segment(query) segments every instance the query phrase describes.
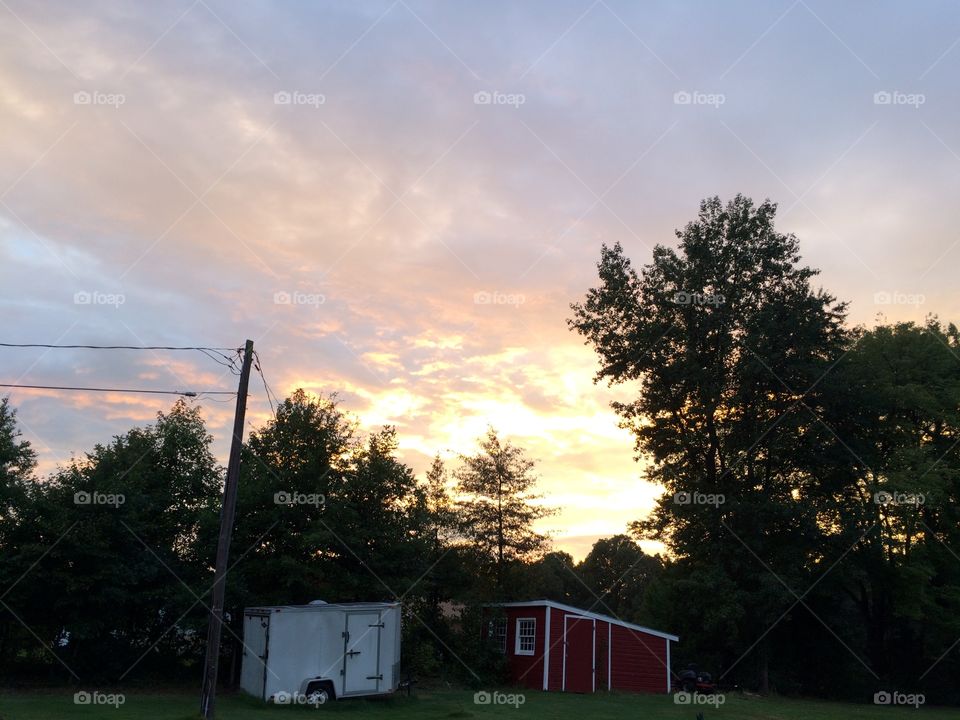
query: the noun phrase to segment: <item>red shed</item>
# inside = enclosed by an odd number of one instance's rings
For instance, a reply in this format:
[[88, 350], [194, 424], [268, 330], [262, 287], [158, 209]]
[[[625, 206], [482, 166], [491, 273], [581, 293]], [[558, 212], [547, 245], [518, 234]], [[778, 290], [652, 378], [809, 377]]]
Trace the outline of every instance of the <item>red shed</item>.
[[669, 693], [671, 689], [670, 668], [671, 642], [678, 642], [677, 636], [626, 622], [615, 618], [547, 600], [503, 603], [492, 606], [502, 608], [505, 616], [489, 621], [489, 636], [507, 656], [512, 679], [516, 684], [534, 689], [586, 693], [604, 689], [636, 692]]

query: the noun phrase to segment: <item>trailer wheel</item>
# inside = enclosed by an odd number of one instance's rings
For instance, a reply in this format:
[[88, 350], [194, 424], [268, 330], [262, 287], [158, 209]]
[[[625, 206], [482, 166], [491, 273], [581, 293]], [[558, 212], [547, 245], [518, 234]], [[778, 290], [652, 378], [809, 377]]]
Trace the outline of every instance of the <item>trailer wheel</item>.
[[305, 695], [307, 703], [315, 708], [318, 708], [334, 697], [332, 688], [329, 682], [319, 682], [308, 685]]

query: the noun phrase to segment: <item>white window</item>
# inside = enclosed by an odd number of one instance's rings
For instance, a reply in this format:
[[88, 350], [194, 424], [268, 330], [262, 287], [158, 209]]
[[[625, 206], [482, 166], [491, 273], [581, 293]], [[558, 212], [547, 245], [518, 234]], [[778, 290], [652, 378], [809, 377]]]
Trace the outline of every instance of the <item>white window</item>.
[[516, 622], [515, 655], [534, 655], [535, 649], [536, 623], [535, 618], [518, 618]]
[[489, 627], [488, 634], [495, 644], [501, 654], [506, 652], [507, 621], [505, 617], [489, 621]]

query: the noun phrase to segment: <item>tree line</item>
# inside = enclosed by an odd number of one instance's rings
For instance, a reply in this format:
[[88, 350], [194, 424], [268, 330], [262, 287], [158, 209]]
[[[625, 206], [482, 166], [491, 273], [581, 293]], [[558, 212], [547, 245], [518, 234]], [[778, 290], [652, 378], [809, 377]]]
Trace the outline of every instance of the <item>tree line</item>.
[[[526, 452], [490, 429], [475, 450], [448, 466], [437, 456], [422, 479], [398, 458], [397, 434], [391, 426], [365, 435], [334, 396], [313, 396], [299, 389], [281, 403], [269, 422], [251, 432], [243, 447], [238, 502], [227, 585], [223, 667], [228, 682], [237, 678], [242, 652], [242, 610], [247, 606], [400, 599], [404, 608], [404, 670], [465, 681], [503, 669], [478, 642], [481, 603], [552, 593], [557, 582], [569, 584], [576, 569], [569, 554], [549, 552], [550, 539], [534, 530], [535, 521], [552, 513], [535, 491], [537, 473]], [[212, 441], [199, 408], [180, 400], [150, 424], [129, 430], [41, 478], [36, 474], [37, 454], [17, 429], [15, 410], [6, 398], [0, 401], [0, 667], [4, 678], [26, 682], [172, 682], [197, 677], [202, 659], [224, 472], [211, 452]], [[573, 588], [578, 601], [600, 591], [599, 579], [593, 589]]]

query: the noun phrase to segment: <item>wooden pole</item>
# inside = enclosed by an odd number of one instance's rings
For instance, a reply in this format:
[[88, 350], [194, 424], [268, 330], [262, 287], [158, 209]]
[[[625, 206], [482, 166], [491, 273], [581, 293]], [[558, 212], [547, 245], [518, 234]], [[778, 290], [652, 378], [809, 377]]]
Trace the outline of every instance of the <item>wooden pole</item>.
[[213, 720], [214, 716], [225, 590], [225, 578], [235, 515], [245, 414], [253, 352], [253, 340], [246, 340], [237, 396], [234, 424], [220, 518], [220, 529], [217, 548], [215, 576], [208, 626], [201, 705], [201, 713], [206, 720]]

